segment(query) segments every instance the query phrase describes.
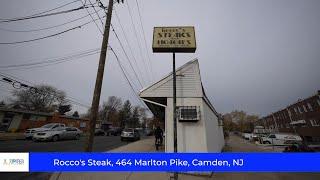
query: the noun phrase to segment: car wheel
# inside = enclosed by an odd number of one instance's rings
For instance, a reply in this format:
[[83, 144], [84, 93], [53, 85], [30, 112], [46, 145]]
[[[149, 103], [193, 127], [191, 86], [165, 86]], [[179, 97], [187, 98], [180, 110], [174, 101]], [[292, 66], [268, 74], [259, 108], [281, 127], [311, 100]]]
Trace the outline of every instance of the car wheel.
[[79, 140], [80, 139], [80, 135], [78, 133], [75, 137], [76, 140]]
[[271, 142], [267, 141], [265, 141], [264, 144], [271, 144]]
[[59, 140], [59, 136], [57, 135], [55, 135], [52, 137], [52, 141], [55, 142]]
[[34, 142], [36, 142], [38, 141], [34, 138], [32, 138], [33, 143]]
[[124, 141], [123, 137], [122, 139], [121, 137], [121, 141]]

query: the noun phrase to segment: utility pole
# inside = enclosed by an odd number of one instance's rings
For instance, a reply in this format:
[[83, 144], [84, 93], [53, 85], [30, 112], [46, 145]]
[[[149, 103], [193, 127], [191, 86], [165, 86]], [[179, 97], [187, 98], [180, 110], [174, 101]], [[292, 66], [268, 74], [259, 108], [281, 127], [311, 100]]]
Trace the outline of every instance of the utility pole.
[[[175, 60], [175, 52], [173, 52], [173, 120], [174, 136], [174, 153], [177, 153], [177, 116], [176, 99], [176, 77]], [[174, 172], [174, 180], [178, 180], [178, 173], [176, 172]]]
[[[85, 151], [88, 152], [92, 152], [93, 147], [94, 135], [95, 128], [98, 115], [98, 111], [100, 98], [103, 79], [105, 63], [106, 59], [107, 50], [108, 46], [109, 34], [111, 22], [113, 6], [114, 3], [113, 0], [109, 0], [109, 4], [107, 8], [108, 9], [107, 13], [107, 17], [106, 19], [104, 32], [99, 61], [98, 69], [96, 79], [95, 86], [92, 103], [91, 108], [90, 122], [89, 129], [89, 135], [86, 142]], [[119, 0], [116, 1], [119, 3]]]

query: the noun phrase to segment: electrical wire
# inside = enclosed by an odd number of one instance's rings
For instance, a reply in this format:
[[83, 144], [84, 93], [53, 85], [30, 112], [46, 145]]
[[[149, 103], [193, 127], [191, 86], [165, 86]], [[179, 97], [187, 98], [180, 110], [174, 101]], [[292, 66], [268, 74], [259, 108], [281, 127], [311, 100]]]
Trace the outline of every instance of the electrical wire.
[[97, 52], [100, 50], [97, 48], [88, 50], [84, 51], [81, 51], [81, 52], [70, 55], [65, 56], [56, 58], [50, 58], [46, 60], [33, 62], [28, 63], [16, 64], [8, 65], [4, 66], [0, 66], [1, 70], [3, 68], [5, 69], [10, 68], [25, 67], [44, 64], [51, 63], [53, 63], [62, 61], [79, 57], [79, 56], [86, 55], [89, 53], [96, 52]]
[[45, 67], [53, 65], [61, 64], [62, 63], [71, 61], [81, 59], [81, 58], [97, 54], [101, 51], [96, 51], [98, 52], [94, 52], [87, 54], [72, 58], [73, 59], [67, 59], [63, 60], [53, 63], [41, 65], [34, 66], [28, 67], [21, 67], [10, 69], [8, 70], [21, 70], [32, 69]]
[[[130, 6], [128, 2], [129, 1], [126, 1], [127, 7], [131, 20], [131, 25], [132, 25], [136, 40], [136, 41], [138, 45], [139, 50], [142, 61], [143, 59], [144, 66], [146, 70], [146, 72], [150, 73], [151, 75], [150, 69], [148, 72], [147, 63], [146, 64], [145, 59], [142, 52], [142, 48], [139, 40], [137, 31], [135, 27], [133, 17]], [[150, 77], [149, 75], [148, 77]], [[149, 80], [150, 82], [150, 79]]]
[[[130, 43], [129, 43], [127, 35], [125, 31], [124, 32], [124, 28], [117, 13], [116, 9], [114, 9], [114, 12], [119, 25], [120, 25], [120, 28], [125, 40], [131, 54], [133, 58], [134, 62], [135, 63], [139, 73], [140, 74], [142, 75], [141, 69], [140, 69], [134, 54]], [[141, 78], [143, 81], [145, 84], [144, 78]]]
[[[38, 94], [44, 95], [48, 94], [53, 96], [57, 96], [56, 95], [55, 93], [42, 92], [36, 90], [38, 89], [35, 87], [34, 87], [33, 83], [30, 82], [25, 80], [23, 80], [17, 78], [13, 77], [15, 76], [10, 75], [10, 77], [6, 76], [4, 73], [0, 72], [0, 75], [6, 78], [11, 80], [12, 82], [5, 81], [7, 82], [5, 83], [11, 83], [15, 89], [19, 89], [23, 87], [25, 88], [34, 89], [35, 89], [35, 93], [40, 93]], [[76, 98], [70, 96], [66, 96], [66, 100], [73, 103], [74, 104], [88, 108], [90, 108], [90, 106], [83, 103], [77, 101]], [[19, 83], [21, 86], [19, 88], [14, 86], [14, 83]], [[28, 83], [33, 85], [29, 85], [21, 82], [20, 83], [19, 79], [25, 82], [29, 82]]]
[[68, 10], [61, 11], [47, 14], [43, 14], [29, 17], [25, 17], [21, 18], [13, 19], [0, 21], [0, 23], [5, 23], [19, 21], [32, 19], [44, 17], [50, 16], [63, 14], [72, 12], [80, 10], [89, 8], [91, 6], [84, 6], [86, 5], [76, 8]]
[[38, 38], [27, 40], [22, 41], [10, 42], [0, 42], [0, 45], [9, 45], [18, 44], [30, 42], [36, 41], [49, 38], [60, 35], [73, 30], [80, 28], [83, 26], [84, 26], [92, 22], [95, 22], [95, 19], [93, 19], [93, 20], [80, 25], [69, 29], [65, 30], [61, 32], [46, 36]]
[[[103, 37], [103, 32], [102, 31], [96, 22], [94, 21], [95, 24], [98, 29], [102, 35]], [[91, 19], [94, 20], [94, 19], [92, 15], [92, 13], [91, 15], [88, 9], [86, 9], [86, 10], [88, 14], [89, 16], [90, 14]], [[85, 5], [85, 4], [82, 0], [78, 0], [83, 4], [84, 7]], [[85, 0], [85, 2], [86, 2], [86, 1]]]
[[[139, 5], [138, 0], [134, 0], [136, 1], [136, 5], [138, 10], [138, 13], [140, 21], [142, 32], [144, 40], [145, 48], [148, 49], [146, 38], [146, 37], [142, 21], [142, 18]], [[147, 55], [147, 57], [149, 61], [148, 60], [151, 70], [150, 68], [152, 77], [153, 81], [154, 79], [154, 73], [152, 65], [148, 51], [145, 51]]]
[[[100, 16], [95, 8], [96, 7], [93, 7], [93, 8], [98, 17], [99, 18], [103, 28], [104, 24], [101, 18], [100, 17]], [[92, 5], [94, 4], [91, 3], [91, 0], [89, 0], [90, 5], [94, 6]], [[97, 1], [96, 3], [98, 3], [98, 0]], [[99, 2], [101, 3], [100, 0]]]
[[[137, 79], [140, 86], [142, 88], [143, 86], [139, 77], [137, 74], [137, 73], [131, 62], [129, 57], [119, 37], [114, 28], [112, 24], [111, 25], [112, 30], [116, 37], [120, 45], [122, 50], [126, 57], [127, 61], [128, 61], [130, 66], [133, 71], [136, 78]], [[100, 0], [98, 0], [102, 7], [103, 7], [103, 5]], [[98, 16], [99, 18], [99, 15], [96, 11], [96, 13]], [[91, 0], [89, 0], [89, 1], [91, 5]], [[103, 22], [101, 20], [101, 22], [103, 26]], [[103, 9], [105, 9], [104, 7]], [[94, 9], [95, 11], [95, 8]]]
[[[55, 28], [63, 26], [77, 21], [85, 18], [89, 16], [89, 14], [69, 21], [68, 21], [64, 23], [52, 26], [50, 26], [42, 28], [35, 29], [23, 30], [15, 30], [3, 28], [0, 27], [0, 30], [4, 31], [13, 32], [34, 32], [46, 30]], [[103, 9], [99, 9], [98, 12], [102, 10]], [[93, 12], [92, 14], [94, 14]]]
[[[127, 75], [124, 70], [123, 66], [120, 61], [118, 56], [115, 52], [111, 46], [109, 46], [114, 55], [115, 56], [119, 66], [127, 82], [131, 89], [133, 94], [135, 95], [142, 105], [146, 107], [148, 109], [149, 109], [146, 105], [140, 98], [133, 86], [130, 81]], [[150, 109], [149, 111], [151, 112]]]
[[124, 53], [126, 58], [129, 63], [130, 66], [134, 73], [134, 74], [136, 77], [142, 89], [143, 86], [138, 75], [137, 74], [133, 66], [132, 65], [132, 64], [128, 56], [128, 55], [125, 50], [124, 47], [117, 34], [115, 31], [115, 30], [112, 24], [111, 25], [112, 29], [116, 37], [117, 38], [122, 50]]
[[[129, 59], [127, 54], [117, 34], [116, 34], [114, 29], [113, 28], [112, 23], [111, 26], [112, 28], [114, 33], [115, 33], [118, 40], [124, 53], [125, 53], [125, 57], [126, 56], [128, 61], [129, 61], [130, 66], [132, 69], [141, 87], [143, 87], [139, 78]], [[106, 9], [102, 3], [101, 1], [96, 1], [99, 2], [101, 8]], [[94, 9], [95, 11], [98, 17], [100, 17], [96, 10], [95, 9], [94, 7]], [[103, 27], [103, 23], [101, 19], [101, 23]], [[90, 0], [89, 1], [89, 3], [92, 4]], [[97, 27], [99, 26], [96, 23]], [[103, 36], [102, 32], [101, 33]]]
[[[28, 17], [35, 16], [46, 13], [56, 10], [69, 5], [74, 3], [78, 1], [79, 0], [75, 0], [75, 1], [70, 2], [59, 6], [55, 8], [47, 10], [41, 12], [26, 16], [25, 17]], [[15, 19], [24, 18], [24, 17], [18, 17], [14, 18], [10, 18], [12, 19]], [[6, 19], [0, 18], [0, 20], [9, 20], [11, 19]]]

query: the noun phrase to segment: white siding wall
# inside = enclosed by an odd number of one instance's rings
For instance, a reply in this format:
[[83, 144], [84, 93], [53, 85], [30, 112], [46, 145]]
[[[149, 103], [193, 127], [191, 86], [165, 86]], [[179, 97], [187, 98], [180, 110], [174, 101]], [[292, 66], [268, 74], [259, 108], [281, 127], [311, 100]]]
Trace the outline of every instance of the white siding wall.
[[[197, 122], [177, 122], [178, 147], [178, 152], [207, 152], [206, 136], [205, 129], [205, 124], [201, 114], [201, 119]], [[168, 98], [168, 101], [166, 111], [166, 123], [165, 121], [166, 129], [166, 152], [173, 152], [174, 148], [173, 147], [173, 117], [172, 108], [173, 104], [172, 98]], [[202, 98], [177, 98], [177, 106], [199, 106], [201, 109], [202, 103]]]
[[217, 117], [209, 107], [205, 101], [202, 101], [203, 117], [204, 117], [206, 133], [206, 137], [208, 152], [221, 152], [221, 151], [224, 146], [225, 142], [224, 143], [223, 127], [221, 126], [219, 126], [218, 118]]
[[[195, 62], [189, 66], [177, 71], [177, 97], [202, 97], [202, 89], [198, 65], [199, 64]], [[143, 91], [140, 96], [143, 97], [172, 97], [173, 95], [173, 87], [172, 74], [164, 79], [150, 87], [149, 89]]]

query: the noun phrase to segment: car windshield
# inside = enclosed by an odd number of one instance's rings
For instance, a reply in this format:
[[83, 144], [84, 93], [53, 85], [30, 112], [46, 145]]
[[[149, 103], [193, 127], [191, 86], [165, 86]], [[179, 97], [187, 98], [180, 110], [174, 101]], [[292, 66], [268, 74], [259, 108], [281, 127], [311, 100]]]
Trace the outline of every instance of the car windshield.
[[133, 132], [135, 130], [131, 129], [125, 129], [124, 132]]
[[57, 124], [47, 124], [43, 126], [41, 127], [43, 128], [51, 128]]

